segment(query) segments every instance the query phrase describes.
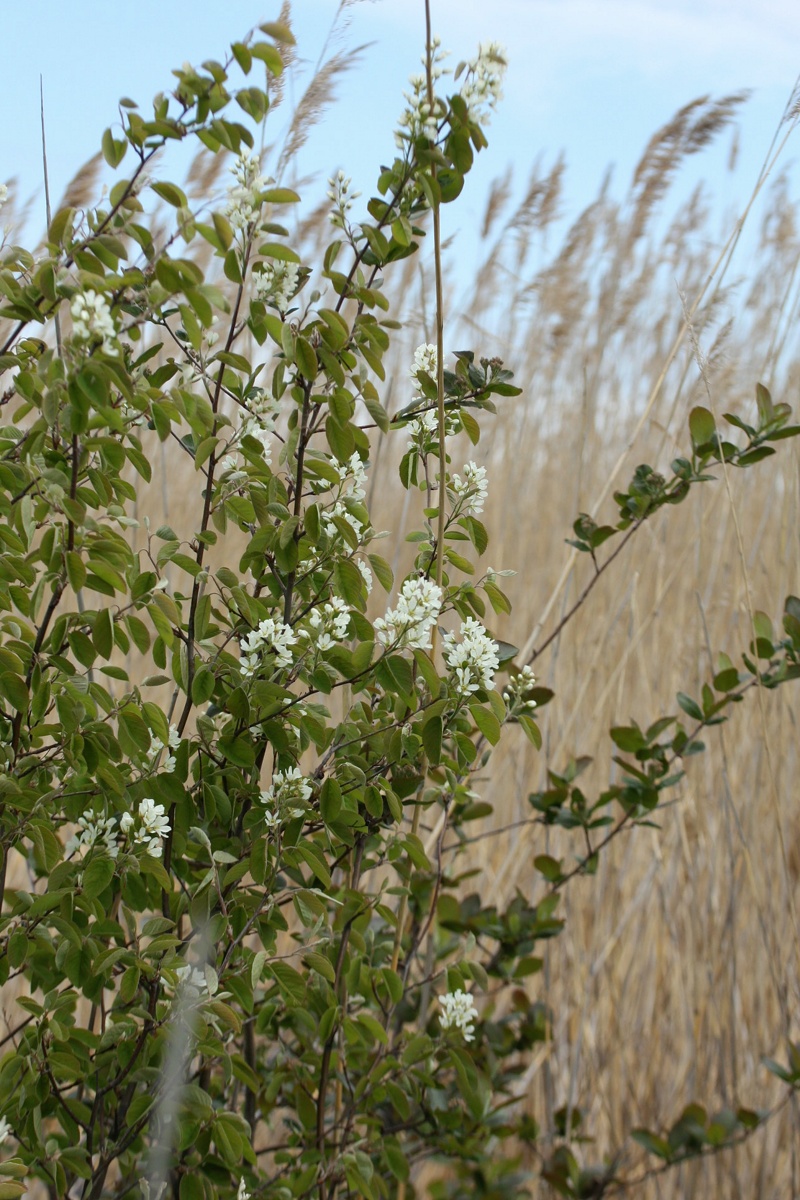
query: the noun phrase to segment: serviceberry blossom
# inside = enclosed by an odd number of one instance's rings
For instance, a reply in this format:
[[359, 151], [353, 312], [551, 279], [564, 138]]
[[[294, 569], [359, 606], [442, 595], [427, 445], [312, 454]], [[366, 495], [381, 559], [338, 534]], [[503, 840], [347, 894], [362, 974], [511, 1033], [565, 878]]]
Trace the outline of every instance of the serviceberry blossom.
[[104, 296], [91, 289], [77, 293], [72, 299], [70, 308], [73, 324], [73, 336], [80, 341], [89, 342], [100, 339], [102, 351], [111, 356], [116, 356], [118, 352], [113, 343], [117, 333], [108, 303]]
[[464, 465], [464, 477], [463, 481], [457, 473], [453, 476], [452, 484], [453, 490], [458, 498], [462, 501], [460, 508], [461, 515], [478, 515], [483, 512], [484, 507], [488, 494], [487, 472], [485, 467], [479, 467], [473, 460]]
[[116, 859], [119, 852], [117, 841], [117, 826], [113, 818], [95, 818], [84, 816], [78, 818], [77, 824], [79, 828], [77, 832], [70, 837], [65, 846], [65, 853], [69, 855], [77, 852], [81, 858], [90, 850], [96, 847], [106, 850], [112, 858]]
[[487, 124], [491, 113], [496, 107], [502, 96], [502, 85], [507, 65], [507, 56], [504, 47], [494, 41], [479, 44], [477, 56], [465, 64], [466, 76], [460, 93], [467, 105], [470, 119], [481, 124]]
[[373, 574], [369, 565], [360, 559], [356, 559], [356, 564], [361, 574], [365, 584], [367, 595], [370, 595], [373, 587]]
[[251, 1194], [246, 1190], [244, 1177], [241, 1177], [237, 1194], [237, 1200], [251, 1200]]
[[284, 820], [303, 816], [306, 811], [304, 805], [310, 799], [313, 790], [310, 782], [298, 768], [289, 768], [284, 771], [277, 770], [273, 774], [271, 786], [260, 794], [261, 803], [266, 806], [265, 821], [268, 828], [276, 829]]
[[171, 828], [163, 805], [155, 803], [152, 798], [145, 798], [140, 801], [138, 809], [138, 820], [130, 813], [123, 814], [120, 821], [120, 828], [125, 835], [133, 831], [133, 845], [145, 845], [147, 854], [155, 858], [160, 858], [162, 854], [162, 839], [169, 833]]
[[180, 990], [186, 1000], [196, 1000], [204, 997], [209, 994], [208, 982], [204, 971], [185, 963], [184, 965], [176, 969]]
[[6, 203], [8, 196], [8, 186], [5, 184], [0, 184], [0, 208]]
[[[435, 111], [431, 109], [429, 101], [426, 75], [416, 74], [410, 77], [411, 92], [403, 92], [408, 105], [400, 119], [400, 127], [395, 136], [396, 143], [402, 150], [406, 143], [415, 141], [418, 137], [425, 137], [432, 141], [436, 141], [438, 134], [438, 122]], [[442, 63], [449, 53], [441, 48], [441, 39], [435, 35], [431, 42], [431, 74], [434, 81], [447, 72]], [[426, 67], [426, 57], [422, 56], [422, 65]]]
[[253, 279], [256, 299], [276, 307], [281, 314], [285, 313], [298, 288], [299, 282], [299, 269], [296, 263], [279, 260], [267, 260], [259, 271], [254, 272]]
[[230, 171], [236, 182], [228, 189], [228, 202], [225, 213], [233, 228], [246, 230], [255, 223], [261, 208], [260, 194], [266, 187], [269, 181], [260, 173], [260, 164], [258, 156], [241, 152]]
[[328, 216], [332, 224], [338, 228], [345, 229], [347, 222], [347, 215], [353, 205], [354, 200], [361, 196], [361, 191], [351, 191], [352, 178], [345, 176], [344, 170], [339, 170], [336, 176], [328, 179], [329, 188], [327, 195], [334, 205]]
[[253, 437], [262, 446], [263, 456], [267, 464], [271, 465], [272, 439], [280, 409], [279, 405], [264, 389], [254, 389], [245, 400], [245, 407], [240, 414], [241, 426], [240, 435]]
[[12, 1127], [6, 1118], [0, 1118], [0, 1145], [4, 1143], [10, 1136], [14, 1136]]
[[439, 1018], [442, 1029], [459, 1029], [462, 1033], [465, 1042], [470, 1042], [474, 1040], [474, 1022], [479, 1015], [470, 995], [459, 988], [454, 992], [450, 992], [438, 998], [443, 1011]]
[[442, 589], [433, 581], [420, 577], [407, 579], [404, 583], [395, 609], [387, 609], [385, 617], [377, 619], [374, 624], [378, 639], [382, 644], [396, 648], [418, 648], [426, 650], [431, 648], [431, 634], [441, 609], [443, 597]]
[[495, 674], [499, 667], [497, 645], [478, 620], [469, 616], [462, 624], [460, 642], [452, 632], [445, 633], [442, 641], [443, 657], [448, 668], [455, 673], [457, 692], [462, 696], [467, 696], [481, 689], [487, 690], [492, 688]]
[[323, 651], [329, 649], [346, 638], [350, 619], [350, 613], [347, 605], [339, 596], [334, 596], [320, 608], [315, 608], [308, 616], [308, 629], [303, 631], [304, 636], [311, 642], [315, 651]]
[[355, 451], [346, 464], [335, 464], [341, 481], [347, 485], [346, 492], [352, 499], [360, 501], [366, 497], [366, 488], [367, 466]]
[[168, 740], [166, 744], [159, 738], [155, 736], [151, 736], [150, 758], [153, 763], [158, 759], [160, 755], [165, 749], [169, 750], [163, 765], [165, 771], [170, 772], [174, 771], [176, 766], [175, 752], [181, 747], [181, 737], [175, 725], [169, 727]]
[[291, 649], [297, 642], [297, 638], [290, 626], [272, 617], [265, 619], [240, 642], [241, 653], [240, 668], [242, 675], [246, 678], [252, 677], [260, 668], [267, 653], [275, 653], [275, 666], [279, 668], [291, 667], [293, 659]]
[[410, 375], [415, 387], [416, 394], [420, 394], [418, 375], [419, 371], [424, 371], [435, 381], [437, 377], [438, 360], [437, 347], [433, 344], [421, 344], [415, 351]]
[[503, 697], [511, 713], [532, 712], [537, 706], [537, 702], [533, 699], [524, 699], [525, 694], [535, 686], [536, 678], [531, 667], [526, 665], [515, 675], [511, 676], [503, 693]]
[[335, 464], [341, 481], [341, 487], [337, 498], [332, 507], [322, 512], [322, 520], [326, 533], [332, 537], [336, 537], [338, 533], [334, 518], [339, 517], [345, 520], [352, 527], [360, 543], [364, 533], [364, 524], [350, 510], [345, 503], [345, 499], [357, 502], [362, 502], [366, 495], [366, 486], [367, 466], [355, 451], [346, 464]]

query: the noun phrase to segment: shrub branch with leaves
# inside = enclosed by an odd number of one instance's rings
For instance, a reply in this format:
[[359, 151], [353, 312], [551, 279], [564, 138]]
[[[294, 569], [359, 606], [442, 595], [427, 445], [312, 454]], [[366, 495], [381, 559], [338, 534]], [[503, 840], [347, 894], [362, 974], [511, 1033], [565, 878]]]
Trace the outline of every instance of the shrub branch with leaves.
[[[232, 47], [227, 61], [183, 66], [148, 118], [128, 99], [101, 147], [111, 169], [134, 163], [98, 209], [57, 211], [40, 253], [4, 243], [0, 276], [4, 426], [0, 427], [0, 673], [2, 889], [0, 979], [15, 990], [0, 1068], [0, 1136], [15, 1152], [0, 1163], [0, 1198], [40, 1186], [53, 1198], [175, 1194], [180, 1200], [408, 1195], [422, 1163], [443, 1162], [432, 1196], [528, 1195], [519, 1155], [537, 1151], [539, 1131], [519, 1109], [516, 1084], [534, 1046], [548, 1037], [548, 1011], [519, 985], [542, 967], [536, 945], [559, 934], [558, 893], [626, 826], [647, 822], [681, 774], [679, 761], [702, 748], [697, 735], [754, 685], [773, 687], [800, 674], [800, 600], [787, 599], [782, 641], [761, 614], [743, 673], [727, 657], [700, 700], [678, 698], [691, 728], [672, 717], [610, 731], [625, 779], [592, 802], [574, 785], [582, 761], [531, 798], [535, 821], [577, 830], [577, 864], [536, 858], [547, 888], [535, 903], [519, 895], [501, 912], [464, 893], [456, 867], [472, 821], [487, 814], [472, 785], [508, 725], [541, 744], [536, 712], [551, 696], [494, 636], [488, 614], [509, 612], [499, 573], [474, 567], [489, 543], [480, 516], [492, 492], [484, 468], [452, 459], [457, 435], [479, 442], [479, 415], [520, 393], [498, 358], [444, 350], [439, 208], [458, 198], [501, 90], [504, 53], [491, 42], [449, 76], [429, 22], [424, 75], [412, 79], [392, 164], [383, 169], [363, 222], [351, 217], [356, 196], [343, 171], [330, 182], [332, 239], [320, 263], [303, 263], [280, 216], [299, 195], [269, 178], [254, 147], [292, 38], [288, 26], [271, 22]], [[720, 438], [710, 411], [693, 410], [690, 458], [676, 458], [670, 482], [648, 466], [637, 469], [614, 527], [578, 517], [573, 544], [605, 571], [595, 552], [615, 535], [623, 546], [660, 506], [677, 503], [720, 462], [749, 468], [799, 429], [760, 387], [758, 426], [727, 417], [748, 439], [742, 448]], [[409, 401], [391, 415], [382, 404], [383, 360], [398, 323], [390, 317], [383, 275], [414, 252], [433, 225], [437, 344], [420, 346], [410, 366]], [[422, 503], [413, 567], [399, 580], [376, 550], [366, 491], [377, 436], [406, 439], [399, 477]], [[148, 174], [170, 141], [195, 141], [233, 162], [227, 195], [194, 211], [179, 186]], [[643, 1130], [635, 1136], [666, 1164], [735, 1142], [767, 1118], [746, 1110], [710, 1121], [696, 1105], [665, 1138]], [[151, 461], [160, 441], [194, 497], [192, 529], [151, 528]], [[568, 1146], [575, 1124], [568, 1116], [543, 1175], [565, 1195], [598, 1195], [620, 1183], [616, 1163], [581, 1170]], [[150, 192], [175, 211], [173, 232], [156, 237], [144, 207]], [[775, 1069], [791, 1088], [800, 1084], [800, 1047]], [[422, 819], [436, 830], [426, 847], [419, 835]]]

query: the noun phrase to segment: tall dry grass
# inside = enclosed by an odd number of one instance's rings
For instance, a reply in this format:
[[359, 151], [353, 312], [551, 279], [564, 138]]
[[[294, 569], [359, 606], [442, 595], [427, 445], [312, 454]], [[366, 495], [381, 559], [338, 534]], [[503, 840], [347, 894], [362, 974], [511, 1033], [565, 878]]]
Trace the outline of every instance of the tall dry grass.
[[[672, 209], [670, 188], [686, 160], [731, 124], [739, 98], [689, 104], [650, 142], [626, 197], [614, 199], [608, 181], [554, 248], [568, 185], [566, 163], [534, 168], [518, 203], [507, 173], [492, 187], [480, 235], [482, 260], [468, 293], [452, 284], [446, 320], [446, 344], [503, 356], [525, 393], [484, 423], [480, 447], [453, 446], [456, 470], [470, 456], [489, 467], [490, 500], [485, 514], [492, 566], [519, 571], [509, 588], [514, 608], [492, 631], [531, 655], [575, 599], [593, 571], [563, 541], [581, 509], [613, 518], [612, 479], [622, 485], [641, 461], [663, 470], [688, 445], [687, 416], [694, 403], [749, 416], [757, 380], [772, 387], [775, 399], [797, 404], [800, 233], [787, 179], [777, 174], [765, 187], [748, 219], [759, 231], [751, 258], [733, 261], [704, 293], [721, 245], [704, 189]], [[687, 775], [655, 829], [629, 829], [602, 854], [596, 878], [574, 881], [561, 900], [566, 932], [544, 947], [545, 969], [526, 988], [553, 1011], [552, 1033], [520, 1079], [519, 1098], [545, 1129], [560, 1106], [581, 1107], [589, 1160], [620, 1151], [634, 1177], [649, 1165], [627, 1136], [637, 1124], [662, 1129], [693, 1099], [714, 1106], [770, 1107], [781, 1091], [759, 1060], [780, 1055], [783, 1038], [800, 1034], [800, 948], [792, 913], [800, 906], [800, 796], [797, 724], [800, 698], [790, 685], [775, 693], [748, 696], [726, 725], [706, 733], [707, 754], [686, 763]], [[593, 757], [581, 783], [590, 796], [617, 777], [607, 728], [676, 712], [675, 692], [698, 693], [722, 649], [736, 659], [749, 640], [748, 589], [752, 605], [779, 619], [783, 596], [800, 590], [798, 449], [791, 440], [766, 464], [703, 487], [644, 526], [580, 611], [536, 662], [538, 676], [557, 696], [540, 717], [545, 741], [540, 754], [512, 731], [475, 785], [496, 809], [470, 850], [481, 875], [470, 883], [488, 904], [505, 905], [517, 891], [534, 900], [543, 890], [532, 863], [539, 852], [568, 858], [583, 851], [566, 834], [533, 823], [527, 796], [579, 754]], [[795, 1103], [737, 1150], [643, 1181], [636, 1196], [783, 1198], [800, 1194], [800, 1113]], [[406, 327], [391, 360], [386, 404], [394, 412], [409, 400], [406, 381], [411, 352], [433, 330], [431, 265], [424, 257], [399, 265], [386, 282]], [[154, 486], [142, 500], [140, 514], [191, 532], [197, 479], [168, 448], [156, 448]], [[372, 470], [373, 523], [401, 537], [419, 522], [417, 501], [404, 495], [397, 479], [402, 436], [376, 442]], [[327, 230], [321, 207], [296, 228], [306, 261], [312, 262]], [[196, 162], [190, 182], [202, 193], [218, 182], [210, 159]], [[531, 1158], [531, 1195], [550, 1195]], [[687, 335], [684, 314], [703, 293]], [[292, 154], [280, 159], [285, 181], [292, 170]], [[303, 119], [316, 118], [312, 94]], [[221, 552], [236, 558], [233, 537]]]

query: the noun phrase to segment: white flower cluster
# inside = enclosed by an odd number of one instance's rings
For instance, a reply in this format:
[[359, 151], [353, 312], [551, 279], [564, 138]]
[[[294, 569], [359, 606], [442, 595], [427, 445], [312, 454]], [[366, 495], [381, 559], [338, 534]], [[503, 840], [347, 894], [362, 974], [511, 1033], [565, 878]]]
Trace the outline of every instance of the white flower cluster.
[[6, 203], [8, 196], [8, 188], [6, 184], [0, 184], [0, 208]]
[[152, 798], [142, 798], [138, 808], [138, 821], [131, 813], [124, 813], [120, 820], [120, 828], [125, 835], [133, 831], [133, 845], [145, 845], [147, 854], [155, 858], [160, 858], [162, 854], [162, 840], [171, 830], [163, 805], [155, 803]]
[[493, 686], [494, 675], [499, 666], [497, 646], [480, 622], [469, 616], [462, 624], [460, 643], [452, 632], [445, 633], [442, 643], [444, 660], [449, 669], [455, 672], [457, 692], [464, 697], [481, 689], [488, 690]]
[[339, 596], [333, 596], [331, 600], [311, 612], [308, 619], [309, 629], [302, 631], [312, 644], [315, 651], [329, 650], [335, 643], [344, 640], [347, 635], [350, 617], [348, 606]]
[[344, 170], [339, 170], [336, 176], [328, 179], [329, 188], [327, 195], [334, 205], [328, 216], [332, 224], [338, 228], [345, 229], [347, 222], [347, 215], [353, 205], [354, 200], [362, 194], [358, 191], [351, 191], [352, 178], [345, 176]]
[[7, 1119], [4, 1117], [0, 1119], [0, 1144], [3, 1144], [7, 1140], [9, 1136], [13, 1136], [13, 1130]]
[[184, 998], [189, 1001], [195, 1001], [209, 995], [209, 987], [205, 972], [187, 963], [176, 969], [180, 989]]
[[65, 846], [65, 853], [69, 855], [78, 852], [81, 858], [90, 850], [97, 847], [106, 849], [112, 858], [116, 859], [119, 852], [116, 823], [113, 818], [102, 818], [94, 819], [85, 815], [78, 818], [77, 824], [79, 828], [77, 832], [70, 837]]
[[435, 381], [437, 377], [438, 360], [437, 347], [433, 344], [422, 344], [415, 350], [413, 363], [410, 373], [411, 378], [415, 385], [417, 395], [421, 394], [419, 390], [418, 373], [423, 370]]
[[151, 736], [150, 760], [154, 763], [165, 749], [169, 751], [163, 765], [165, 771], [170, 772], [174, 771], [176, 766], [175, 752], [180, 748], [181, 738], [176, 727], [171, 724], [168, 734], [168, 740], [166, 745], [159, 737]]
[[439, 1017], [441, 1028], [446, 1029], [458, 1029], [462, 1032], [465, 1042], [470, 1042], [474, 1040], [474, 1022], [479, 1015], [469, 994], [459, 988], [455, 992], [439, 997], [439, 1002], [443, 1010]]
[[270, 466], [272, 450], [271, 437], [275, 429], [280, 409], [279, 404], [264, 389], [254, 389], [246, 400], [246, 410], [241, 413], [241, 436], [251, 436], [260, 443], [266, 463]]
[[115, 357], [118, 353], [112, 342], [116, 337], [116, 330], [109, 306], [104, 296], [91, 289], [75, 294], [71, 302], [70, 311], [72, 316], [74, 337], [81, 341], [101, 340], [103, 352]]
[[487, 472], [485, 467], [479, 467], [473, 460], [464, 465], [464, 480], [456, 473], [453, 477], [452, 485], [457, 497], [464, 502], [460, 510], [463, 515], [478, 515], [483, 512], [484, 507], [488, 494]]
[[441, 609], [443, 597], [442, 589], [433, 581], [420, 577], [407, 579], [404, 583], [395, 609], [387, 609], [385, 617], [377, 619], [374, 624], [378, 639], [383, 644], [398, 649], [406, 647], [426, 650], [431, 648], [431, 634]]
[[268, 828], [277, 829], [285, 819], [303, 816], [306, 809], [297, 805], [304, 805], [310, 798], [313, 790], [310, 782], [298, 768], [290, 768], [284, 771], [274, 771], [270, 788], [260, 793], [261, 802], [266, 806], [265, 821]]
[[273, 304], [281, 314], [285, 313], [298, 288], [299, 280], [299, 268], [296, 263], [273, 259], [265, 261], [260, 271], [254, 273], [253, 278], [256, 298], [266, 304]]
[[[438, 123], [429, 103], [426, 76], [417, 74], [410, 77], [409, 81], [412, 91], [403, 93], [408, 105], [400, 119], [400, 128], [395, 135], [396, 144], [402, 149], [405, 143], [423, 136], [434, 142], [438, 137]], [[441, 41], [438, 36], [434, 36], [431, 43], [432, 53], [431, 73], [434, 81], [442, 76], [445, 72], [442, 64], [448, 53], [441, 48]], [[423, 55], [422, 64], [426, 67], [426, 59]]]
[[535, 686], [536, 678], [531, 667], [526, 665], [515, 675], [510, 677], [507, 685], [503, 693], [503, 697], [509, 709], [513, 712], [532, 712], [537, 706], [537, 702], [532, 699], [523, 699], [526, 693]]
[[363, 523], [348, 509], [344, 502], [345, 496], [356, 502], [363, 501], [366, 495], [367, 466], [362, 461], [358, 453], [354, 452], [346, 464], [335, 464], [342, 484], [339, 497], [331, 508], [323, 512], [322, 521], [329, 536], [336, 537], [338, 532], [333, 517], [343, 518], [352, 528], [360, 542], [364, 531]]
[[466, 103], [471, 120], [484, 124], [488, 122], [490, 114], [502, 96], [502, 84], [507, 65], [506, 49], [496, 42], [488, 42], [479, 44], [477, 56], [466, 64], [466, 78], [461, 88], [461, 95]]
[[[407, 430], [409, 436], [408, 448], [425, 452], [427, 447], [438, 432], [438, 412], [434, 407], [421, 413], [420, 416], [409, 422]], [[423, 400], [423, 395], [419, 385], [418, 372], [425, 371], [433, 380], [437, 378], [438, 359], [437, 348], [432, 344], [422, 344], [415, 350], [410, 376], [415, 385], [414, 400]], [[451, 419], [445, 419], [445, 435], [451, 435], [458, 431], [458, 422]]]
[[264, 190], [269, 181], [260, 173], [260, 164], [258, 156], [242, 152], [230, 170], [236, 182], [228, 189], [228, 201], [225, 214], [233, 227], [245, 230], [255, 222], [261, 207], [260, 193]]
[[246, 678], [252, 677], [260, 668], [265, 653], [271, 652], [275, 653], [275, 665], [279, 668], [289, 668], [293, 663], [291, 647], [297, 643], [297, 638], [290, 626], [272, 617], [265, 619], [240, 642], [241, 655], [240, 662], [241, 673]]
[[237, 1195], [237, 1200], [251, 1200], [251, 1194], [246, 1190], [244, 1178], [241, 1177]]
[[369, 565], [361, 560], [355, 560], [358, 568], [361, 574], [365, 584], [367, 595], [371, 593], [373, 585], [373, 574]]

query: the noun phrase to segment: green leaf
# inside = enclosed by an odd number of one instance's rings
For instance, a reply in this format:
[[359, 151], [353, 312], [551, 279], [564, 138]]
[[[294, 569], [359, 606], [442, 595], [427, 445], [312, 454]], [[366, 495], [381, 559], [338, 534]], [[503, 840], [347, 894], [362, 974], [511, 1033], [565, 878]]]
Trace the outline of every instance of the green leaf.
[[22, 713], [27, 712], [29, 700], [29, 692], [23, 678], [11, 672], [1, 672], [0, 677], [0, 694], [9, 701], [16, 711]]
[[157, 181], [150, 184], [151, 189], [162, 199], [167, 203], [172, 206], [179, 209], [188, 207], [187, 199], [182, 190], [172, 183], [164, 181]]
[[702, 711], [698, 704], [687, 695], [679, 691], [677, 694], [677, 701], [683, 711], [692, 718], [698, 721], [702, 721], [703, 717]]
[[492, 745], [496, 745], [501, 735], [501, 727], [499, 721], [492, 711], [478, 704], [473, 704], [468, 707], [476, 725], [480, 731]]
[[303, 976], [285, 962], [276, 961], [268, 964], [267, 968], [284, 994], [295, 1003], [301, 1004], [305, 1001], [306, 993], [306, 984]]
[[711, 441], [716, 431], [715, 421], [712, 413], [707, 409], [701, 406], [697, 406], [690, 411], [689, 426], [692, 443], [696, 449]]
[[437, 716], [426, 722], [422, 731], [422, 739], [424, 748], [431, 766], [437, 766], [441, 759], [443, 728], [441, 717]]
[[336, 821], [342, 809], [342, 794], [340, 785], [334, 777], [327, 777], [323, 783], [319, 795], [320, 813], [326, 824]]
[[106, 890], [114, 875], [115, 869], [115, 863], [110, 857], [95, 854], [83, 871], [83, 893], [90, 899], [94, 899]]

